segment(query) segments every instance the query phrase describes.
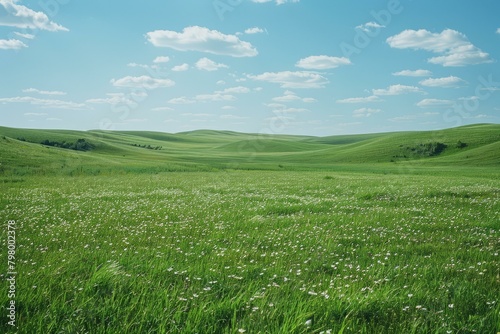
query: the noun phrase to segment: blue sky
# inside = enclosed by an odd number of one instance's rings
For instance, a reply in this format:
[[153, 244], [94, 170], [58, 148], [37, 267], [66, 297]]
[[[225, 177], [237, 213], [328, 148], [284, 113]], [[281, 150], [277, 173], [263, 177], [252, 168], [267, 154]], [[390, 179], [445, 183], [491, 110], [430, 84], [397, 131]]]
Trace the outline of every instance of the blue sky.
[[211, 129], [258, 133], [324, 135], [412, 130], [432, 130], [476, 123], [500, 123], [500, 116], [500, 2], [493, 0], [475, 1], [431, 0], [194, 0], [150, 1], [0, 0], [0, 125], [27, 128], [149, 130], [173, 133], [198, 129]]

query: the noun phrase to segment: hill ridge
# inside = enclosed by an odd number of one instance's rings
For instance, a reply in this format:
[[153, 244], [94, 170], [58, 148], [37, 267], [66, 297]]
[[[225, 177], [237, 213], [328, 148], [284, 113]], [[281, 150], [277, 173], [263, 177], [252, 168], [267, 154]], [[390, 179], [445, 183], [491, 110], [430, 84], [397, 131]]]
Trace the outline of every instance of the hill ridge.
[[153, 131], [103, 131], [99, 130], [79, 131], [69, 130], [21, 129], [0, 127], [0, 175], [76, 173], [97, 174], [116, 171], [127, 173], [138, 172], [158, 172], [176, 170], [185, 171], [235, 169], [334, 169], [341, 165], [350, 166], [360, 165], [380, 166], [386, 168], [408, 165], [421, 167], [455, 165], [474, 167], [500, 167], [500, 124], [477, 124], [433, 131], [410, 131], [318, 137], [308, 136], [256, 134], [214, 130], [198, 130], [173, 134]]

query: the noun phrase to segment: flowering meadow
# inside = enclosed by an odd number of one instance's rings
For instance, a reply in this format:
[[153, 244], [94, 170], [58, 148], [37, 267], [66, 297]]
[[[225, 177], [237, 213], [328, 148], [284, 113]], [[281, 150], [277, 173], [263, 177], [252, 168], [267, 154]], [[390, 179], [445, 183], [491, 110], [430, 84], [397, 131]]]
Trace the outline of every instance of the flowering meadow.
[[[219, 171], [105, 176], [51, 177], [28, 177], [3, 181], [0, 214], [2, 218], [0, 302], [3, 306], [0, 324], [1, 333], [303, 333], [498, 333], [500, 329], [500, 180], [490, 175], [428, 172], [416, 176], [361, 172]], [[10, 219], [16, 222], [16, 329], [8, 324], [7, 233], [5, 226]]]

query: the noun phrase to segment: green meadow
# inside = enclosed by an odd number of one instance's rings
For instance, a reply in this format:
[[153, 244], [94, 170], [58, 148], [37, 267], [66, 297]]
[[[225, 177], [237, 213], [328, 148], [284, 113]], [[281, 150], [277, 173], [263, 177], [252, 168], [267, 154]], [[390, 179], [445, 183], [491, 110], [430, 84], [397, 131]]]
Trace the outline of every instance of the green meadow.
[[[0, 127], [0, 216], [2, 221], [0, 255], [0, 333], [411, 333], [500, 333], [500, 125], [483, 124], [430, 132], [409, 132], [323, 137], [248, 134], [220, 131], [198, 131], [174, 134], [148, 132], [33, 130]], [[14, 300], [15, 312], [8, 310]]]

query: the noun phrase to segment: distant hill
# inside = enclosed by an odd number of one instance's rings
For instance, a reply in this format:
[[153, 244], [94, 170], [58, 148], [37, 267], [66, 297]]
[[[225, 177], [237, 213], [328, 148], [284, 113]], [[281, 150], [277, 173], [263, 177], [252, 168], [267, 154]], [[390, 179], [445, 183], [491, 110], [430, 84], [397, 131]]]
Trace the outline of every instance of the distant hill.
[[500, 168], [500, 124], [480, 124], [435, 131], [379, 133], [375, 134], [321, 137], [281, 135], [250, 134], [225, 131], [202, 130], [172, 134], [156, 132], [122, 131], [77, 131], [21, 129], [0, 127], [0, 175], [26, 175], [30, 174], [49, 175], [103, 174], [108, 173], [151, 173], [169, 171], [198, 171], [228, 169], [291, 170], [329, 170], [370, 167], [384, 169], [407, 167], [421, 168], [437, 166], [490, 167]]

